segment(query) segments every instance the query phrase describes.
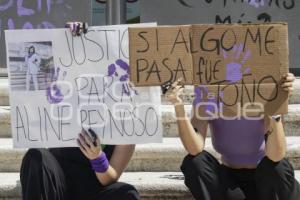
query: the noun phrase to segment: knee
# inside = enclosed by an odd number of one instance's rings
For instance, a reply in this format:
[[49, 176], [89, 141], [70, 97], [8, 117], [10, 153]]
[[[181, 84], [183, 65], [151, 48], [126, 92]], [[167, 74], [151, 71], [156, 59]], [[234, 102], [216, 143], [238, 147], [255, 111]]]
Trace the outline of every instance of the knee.
[[[38, 149], [29, 149], [25, 155], [24, 155], [21, 166], [20, 173], [21, 182], [25, 181], [26, 177], [28, 177], [36, 174], [40, 172], [42, 168], [42, 154], [40, 150]], [[33, 172], [35, 173], [30, 173]]]
[[288, 160], [287, 158], [283, 158], [283, 159], [277, 162], [275, 162], [271, 160], [267, 157], [264, 157], [260, 163], [259, 164], [257, 168], [259, 170], [268, 170], [266, 171], [274, 173], [279, 173], [283, 170], [294, 171], [293, 167], [292, 166]]
[[[256, 182], [259, 188], [263, 188], [265, 187], [264, 191], [268, 191], [269, 190], [278, 194], [282, 196], [278, 198], [281, 199], [298, 199], [300, 192], [300, 188], [298, 183], [294, 175], [294, 170], [292, 166], [286, 158], [285, 158], [278, 162], [274, 162], [269, 159], [265, 157], [258, 166], [256, 173]], [[287, 197], [290, 196], [289, 198]]]
[[294, 177], [294, 170], [287, 158], [285, 158], [278, 162], [275, 162], [266, 157], [258, 164], [257, 171], [256, 173], [258, 177], [262, 177], [263, 176], [271, 178], [276, 178], [276, 179], [280, 178], [289, 177]]
[[275, 165], [274, 170], [276, 174], [282, 174], [283, 172], [293, 174], [294, 177], [294, 171], [293, 167], [290, 162], [289, 162], [287, 158], [285, 158], [280, 161], [276, 163], [274, 163]]
[[123, 198], [121, 199], [126, 200], [140, 200], [140, 197], [138, 192], [136, 188], [132, 185], [128, 184], [124, 184], [121, 189], [122, 196]]
[[29, 149], [26, 153], [23, 158], [23, 164], [24, 162], [26, 163], [30, 162], [31, 163], [38, 164], [42, 162], [42, 153], [40, 149]]
[[29, 149], [26, 154], [25, 154], [23, 158], [22, 163], [21, 169], [25, 168], [36, 169], [40, 169], [43, 165], [43, 156], [46, 152], [48, 150], [44, 149]]
[[200, 171], [200, 173], [208, 166], [212, 166], [218, 162], [211, 154], [204, 150], [202, 152], [195, 156], [193, 156], [189, 154], [184, 158], [181, 167], [181, 169], [184, 174], [187, 175], [187, 173], [193, 173], [193, 172], [198, 174]]

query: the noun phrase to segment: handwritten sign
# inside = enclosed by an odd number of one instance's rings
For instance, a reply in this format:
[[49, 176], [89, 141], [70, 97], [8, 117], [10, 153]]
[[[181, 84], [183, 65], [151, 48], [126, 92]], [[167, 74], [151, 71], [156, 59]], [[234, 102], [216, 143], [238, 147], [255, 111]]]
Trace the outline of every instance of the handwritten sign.
[[6, 67], [5, 58], [6, 58], [5, 53], [4, 44], [5, 46], [4, 37], [4, 30], [19, 29], [29, 29], [56, 28], [54, 27], [60, 28], [64, 27], [65, 23], [68, 21], [81, 21], [90, 22], [91, 14], [91, 2], [89, 1], [58, 0], [37, 0], [33, 1], [19, 0], [6, 0], [0, 2], [0, 46], [4, 48], [0, 48], [0, 67]]
[[[204, 115], [207, 111], [214, 111], [219, 110], [222, 105], [223, 115], [235, 115], [239, 112], [238, 108], [249, 106], [254, 109], [263, 108], [263, 112], [271, 114], [280, 113], [282, 114], [287, 112], [287, 102], [288, 94], [279, 87], [282, 76], [288, 72], [288, 38], [287, 25], [278, 23], [277, 24], [205, 25], [175, 26], [167, 26], [147, 28], [130, 28], [129, 32], [130, 38], [130, 48], [131, 80], [138, 86], [143, 86], [160, 85], [172, 77], [178, 77], [178, 71], [172, 69], [180, 69], [180, 75], [183, 79], [184, 84], [190, 84], [191, 82], [196, 85], [194, 105], [202, 105], [200, 113]], [[170, 62], [170, 70], [165, 70], [167, 67], [165, 60]], [[182, 67], [177, 68], [179, 62]], [[253, 105], [258, 102], [260, 105]], [[178, 35], [182, 35], [180, 40]], [[180, 58], [189, 58], [185, 60]]]
[[[135, 88], [129, 82], [129, 73], [128, 56], [129, 52], [128, 41], [128, 25], [91, 27], [87, 34], [77, 37], [73, 37], [68, 29], [29, 30], [11, 30], [5, 32], [8, 59], [10, 90], [11, 120], [14, 143], [15, 147], [59, 147], [76, 146], [76, 139], [80, 130], [90, 128], [94, 129], [103, 144], [128, 144], [154, 142], [160, 142], [162, 137], [161, 117], [157, 107], [160, 103], [159, 88]], [[152, 26], [156, 24], [149, 24], [144, 26]]]
[[197, 0], [193, 1], [187, 0], [154, 0], [150, 1], [144, 0], [140, 0], [141, 14], [141, 22], [150, 22], [155, 21], [160, 25], [200, 24], [204, 24], [208, 23], [212, 24], [217, 23], [242, 23], [287, 22], [289, 25], [289, 38], [290, 60], [290, 65], [291, 71], [300, 75], [300, 59], [299, 55], [300, 43], [300, 28], [299, 24], [300, 12], [300, 2], [295, 0], [242, 0], [238, 1], [234, 0]]
[[193, 84], [193, 75], [192, 56], [190, 53], [190, 40], [189, 36], [190, 30], [190, 26], [185, 26], [177, 27], [175, 26], [166, 28], [162, 27], [157, 29], [155, 28], [151, 29], [134, 29], [130, 30], [130, 41], [131, 79], [137, 86], [140, 85], [146, 86], [147, 85], [161, 85], [168, 80], [173, 81], [179, 78], [183, 78], [184, 83], [189, 84]]

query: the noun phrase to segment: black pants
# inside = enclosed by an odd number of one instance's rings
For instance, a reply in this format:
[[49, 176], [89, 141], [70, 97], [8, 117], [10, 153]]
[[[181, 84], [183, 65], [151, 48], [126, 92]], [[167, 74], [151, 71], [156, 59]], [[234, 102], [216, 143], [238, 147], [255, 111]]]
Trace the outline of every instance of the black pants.
[[276, 163], [265, 157], [260, 163], [256, 169], [232, 169], [220, 164], [217, 159], [207, 152], [205, 151], [196, 156], [188, 155], [184, 158], [181, 169], [185, 177], [185, 185], [189, 188], [195, 199], [200, 200], [282, 200], [300, 200], [300, 188], [299, 183], [295, 180], [293, 168], [286, 158]]
[[77, 162], [78, 168], [77, 170], [75, 165], [66, 170], [60, 161], [49, 150], [43, 149], [30, 149], [26, 154], [23, 159], [20, 175], [22, 190], [23, 200], [139, 200], [139, 194], [133, 186], [128, 184], [119, 182], [106, 186], [101, 186], [101, 185], [93, 171], [86, 171], [85, 166], [80, 167], [81, 163]]

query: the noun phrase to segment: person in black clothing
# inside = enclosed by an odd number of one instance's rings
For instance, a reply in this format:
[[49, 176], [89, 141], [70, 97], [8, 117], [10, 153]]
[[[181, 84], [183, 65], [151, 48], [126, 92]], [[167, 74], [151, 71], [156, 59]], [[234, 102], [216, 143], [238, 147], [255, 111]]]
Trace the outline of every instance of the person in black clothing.
[[[138, 192], [132, 185], [125, 183], [117, 182], [131, 158], [135, 149], [135, 145], [122, 145], [112, 146], [114, 145], [101, 146], [100, 141], [93, 130], [89, 129], [87, 133], [84, 129], [79, 135], [78, 142], [79, 148], [65, 148], [43, 149], [29, 149], [23, 159], [20, 174], [20, 178], [22, 189], [23, 200], [140, 200]], [[71, 24], [73, 35], [80, 35], [83, 30]]]
[[[184, 177], [184, 183], [189, 189], [196, 200], [300, 200], [300, 185], [295, 176], [293, 168], [286, 157], [286, 142], [283, 121], [281, 115], [268, 116], [267, 114], [260, 118], [255, 118], [244, 115], [239, 118], [227, 118], [223, 116], [218, 118], [210, 119], [204, 118], [197, 114], [198, 111], [197, 102], [194, 102], [193, 113], [191, 119], [187, 116], [181, 96], [183, 88], [179, 81], [175, 81], [166, 94], [166, 99], [170, 101], [175, 108], [179, 135], [182, 142], [188, 153], [188, 154], [183, 160], [181, 167]], [[295, 78], [293, 74], [287, 73], [282, 78], [280, 82], [280, 88], [289, 94], [294, 90], [293, 85]], [[220, 161], [204, 149], [208, 131], [210, 127], [210, 135], [213, 148], [221, 155]]]
[[[103, 152], [99, 146], [100, 142], [98, 138], [97, 147], [91, 141], [90, 136], [86, 133], [81, 133], [79, 141], [80, 148], [31, 149], [28, 151], [23, 159], [20, 175], [21, 181], [23, 200], [98, 200], [139, 200], [139, 195], [136, 189], [131, 185], [124, 183], [116, 182], [122, 173], [133, 153], [134, 149], [134, 145], [122, 145], [118, 146], [108, 145], [103, 148]], [[94, 171], [90, 161], [105, 153], [110, 165], [104, 173], [99, 173]]]

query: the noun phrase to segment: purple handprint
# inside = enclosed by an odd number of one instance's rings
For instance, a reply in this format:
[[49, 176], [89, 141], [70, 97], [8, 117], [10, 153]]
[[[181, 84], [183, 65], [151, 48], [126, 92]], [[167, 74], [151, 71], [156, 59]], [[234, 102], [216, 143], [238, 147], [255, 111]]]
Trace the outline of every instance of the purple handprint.
[[121, 75], [119, 79], [121, 82], [127, 81], [129, 78], [129, 73], [130, 73], [129, 69], [129, 65], [127, 63], [120, 59], [119, 58], [116, 62], [117, 65], [125, 71], [126, 71], [126, 74], [125, 75]]
[[[138, 93], [132, 86], [128, 81], [129, 79], [129, 75], [130, 71], [129, 66], [127, 63], [120, 59], [119, 59], [117, 60], [116, 60], [115, 64], [112, 64], [108, 66], [108, 76], [115, 77], [119, 79], [119, 80], [122, 84], [122, 91], [128, 96], [132, 95], [131, 94], [131, 90], [136, 95], [138, 95]], [[117, 73], [119, 68], [121, 72]]]
[[50, 104], [56, 104], [60, 103], [63, 99], [63, 97], [64, 97], [59, 88], [56, 84], [51, 85], [53, 86], [48, 86], [47, 89], [47, 99]]
[[208, 88], [206, 86], [202, 85], [197, 87], [195, 86], [194, 92], [195, 96], [193, 103], [194, 107], [195, 106], [200, 103], [204, 101], [204, 96], [207, 95], [208, 91]]
[[108, 76], [118, 76], [117, 71], [116, 73], [116, 68], [115, 64], [112, 64], [108, 66]]
[[[61, 102], [64, 98], [64, 96], [61, 91], [61, 90], [57, 84], [56, 81], [58, 80], [60, 72], [60, 68], [59, 67], [57, 68], [52, 70], [51, 73], [51, 82], [49, 86], [47, 87], [46, 91], [46, 95], [47, 99], [50, 104], [57, 104]], [[66, 75], [66, 71], [64, 71], [63, 76], [63, 80], [64, 80]]]
[[[195, 107], [200, 104], [205, 102], [205, 97], [206, 95], [207, 99], [205, 106], [205, 112], [208, 113], [214, 113], [216, 112], [215, 108], [218, 107], [219, 107], [218, 104], [217, 98], [219, 98], [215, 95], [211, 97], [208, 95], [210, 94], [207, 86], [202, 85], [198, 87], [195, 87], [194, 94], [195, 92], [195, 98], [193, 102], [193, 104]], [[220, 97], [224, 98], [224, 92], [220, 92]], [[218, 106], [213, 106], [212, 104], [216, 105]], [[222, 103], [219, 104], [222, 105]]]
[[249, 50], [246, 52], [242, 60], [240, 62], [241, 56], [241, 52], [242, 54], [244, 47], [242, 43], [240, 46], [235, 45], [232, 53], [229, 57], [227, 53], [223, 48], [223, 55], [224, 59], [228, 60], [230, 59], [229, 63], [227, 64], [226, 65], [226, 80], [230, 82], [231, 83], [235, 83], [241, 80], [242, 79], [244, 74], [246, 74], [250, 73], [250, 67], [245, 67], [247, 68], [243, 71], [244, 66], [245, 62], [249, 59], [251, 55], [251, 51]]
[[23, 16], [29, 16], [34, 14], [35, 12], [34, 10], [23, 7], [23, 0], [18, 0], [17, 3], [17, 13], [20, 17]]

